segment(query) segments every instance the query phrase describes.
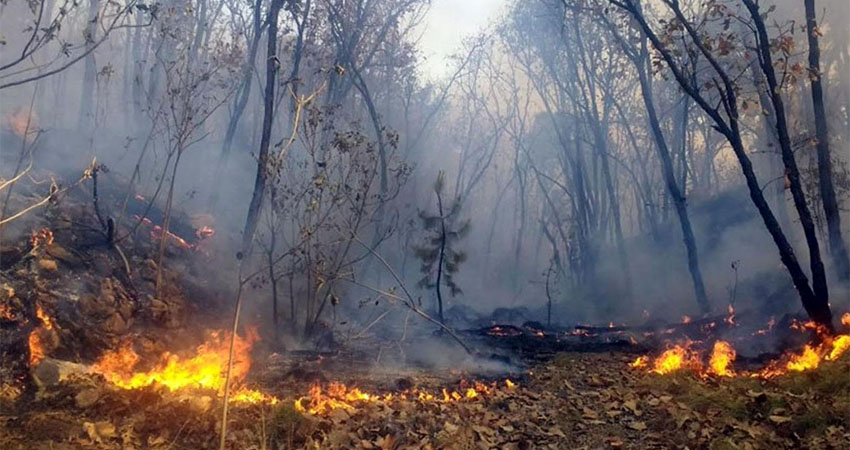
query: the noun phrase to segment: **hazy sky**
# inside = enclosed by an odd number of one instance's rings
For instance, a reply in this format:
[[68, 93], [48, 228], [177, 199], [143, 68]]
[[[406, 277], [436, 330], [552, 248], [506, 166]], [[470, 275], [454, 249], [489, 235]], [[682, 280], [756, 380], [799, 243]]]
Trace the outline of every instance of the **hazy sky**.
[[426, 30], [420, 42], [423, 57], [427, 58], [420, 66], [425, 77], [436, 78], [446, 74], [447, 57], [456, 51], [463, 38], [482, 29], [487, 25], [489, 20], [497, 14], [505, 4], [507, 0], [433, 0], [430, 10], [424, 24]]

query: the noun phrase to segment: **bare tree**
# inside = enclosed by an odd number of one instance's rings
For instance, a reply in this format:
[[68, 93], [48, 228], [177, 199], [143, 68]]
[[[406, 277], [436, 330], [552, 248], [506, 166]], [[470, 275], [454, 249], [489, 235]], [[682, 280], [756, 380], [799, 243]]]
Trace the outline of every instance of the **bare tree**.
[[850, 280], [850, 259], [841, 232], [841, 219], [833, 181], [829, 136], [822, 83], [822, 74], [820, 66], [820, 54], [819, 39], [820, 33], [815, 15], [815, 0], [805, 0], [806, 29], [808, 48], [809, 78], [811, 86], [811, 95], [814, 113], [820, 194], [827, 223], [830, 248], [839, 279], [846, 281]]

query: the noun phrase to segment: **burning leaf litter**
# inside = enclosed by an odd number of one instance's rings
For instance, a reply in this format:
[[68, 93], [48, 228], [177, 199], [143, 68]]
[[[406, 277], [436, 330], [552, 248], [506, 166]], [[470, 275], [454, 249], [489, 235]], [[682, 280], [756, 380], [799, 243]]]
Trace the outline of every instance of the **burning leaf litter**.
[[[643, 369], [655, 374], [664, 375], [683, 370], [691, 370], [703, 377], [715, 376], [722, 377], [730, 377], [737, 376], [768, 379], [791, 372], [799, 372], [817, 369], [823, 361], [835, 361], [850, 348], [850, 334], [832, 334], [823, 327], [811, 321], [806, 322], [792, 322], [791, 328], [799, 331], [808, 330], [814, 331], [818, 343], [808, 343], [798, 352], [788, 352], [775, 360], [771, 361], [758, 371], [733, 371], [732, 366], [738, 354], [730, 343], [722, 340], [716, 340], [708, 357], [708, 365], [704, 364], [704, 352], [698, 348], [701, 342], [688, 339], [674, 344], [654, 358], [642, 354], [629, 365], [634, 368]], [[850, 313], [845, 313], [841, 318], [841, 323], [845, 326], [850, 326]], [[729, 321], [735, 312], [730, 308]], [[773, 320], [768, 327], [773, 328]]]
[[[195, 355], [190, 358], [182, 358], [175, 354], [166, 353], [161, 356], [160, 360], [152, 369], [145, 371], [134, 371], [141, 358], [128, 343], [117, 350], [105, 353], [93, 366], [91, 372], [101, 375], [112, 384], [124, 389], [136, 389], [154, 385], [162, 386], [171, 391], [191, 388], [211, 390], [220, 392], [224, 389], [230, 340], [230, 333], [217, 331], [209, 333], [208, 340], [196, 348]], [[251, 366], [250, 349], [259, 338], [256, 329], [248, 329], [245, 337], [237, 336], [234, 342], [234, 356], [232, 376], [236, 382], [241, 382], [247, 375]], [[230, 397], [233, 402], [256, 403], [264, 402], [273, 404], [277, 403], [277, 398], [243, 387], [234, 392]]]
[[[373, 394], [366, 393], [355, 387], [348, 387], [341, 383], [330, 383], [325, 391], [318, 385], [312, 385], [308, 396], [297, 399], [294, 404], [296, 411], [313, 415], [323, 415], [335, 409], [355, 410], [358, 403], [372, 403], [381, 402], [387, 404], [397, 401], [413, 401], [423, 403], [448, 403], [471, 400], [488, 395], [500, 389], [497, 382], [486, 383], [478, 381], [469, 383], [463, 379], [460, 384], [461, 389], [450, 391], [444, 388], [438, 394], [414, 388], [397, 393]], [[516, 388], [517, 384], [508, 379], [504, 379], [504, 389], [511, 390]]]

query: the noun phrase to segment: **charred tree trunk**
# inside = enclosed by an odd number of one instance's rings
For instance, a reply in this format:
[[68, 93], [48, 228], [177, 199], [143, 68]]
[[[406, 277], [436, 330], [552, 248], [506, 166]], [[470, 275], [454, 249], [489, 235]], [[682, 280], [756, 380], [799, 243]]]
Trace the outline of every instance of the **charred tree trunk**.
[[820, 54], [817, 25], [815, 15], [815, 0], [805, 0], [806, 25], [808, 44], [809, 78], [811, 82], [811, 92], [815, 122], [817, 146], [818, 170], [820, 193], [828, 229], [829, 247], [839, 279], [843, 281], [850, 281], [850, 260], [848, 260], [848, 253], [841, 235], [841, 224], [840, 213], [833, 183], [829, 143], [828, 125], [827, 125], [820, 65]]
[[258, 223], [264, 198], [268, 175], [269, 150], [275, 99], [275, 88], [279, 66], [277, 50], [278, 16], [283, 4], [283, 0], [272, 0], [267, 16], [268, 36], [266, 66], [266, 83], [264, 93], [264, 115], [257, 170], [252, 197], [249, 207], [243, 238], [242, 247], [243, 258], [250, 256], [254, 236]]

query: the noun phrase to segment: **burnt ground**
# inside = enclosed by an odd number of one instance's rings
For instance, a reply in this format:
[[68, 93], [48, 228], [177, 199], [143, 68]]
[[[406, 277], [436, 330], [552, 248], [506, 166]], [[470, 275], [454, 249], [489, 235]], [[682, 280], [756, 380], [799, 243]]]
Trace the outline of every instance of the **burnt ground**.
[[[266, 385], [277, 379], [268, 389], [282, 400], [277, 405], [234, 406], [228, 436], [229, 448], [251, 449], [276, 448], [660, 448], [754, 449], [771, 448], [841, 449], [850, 446], [850, 361], [846, 356], [813, 372], [781, 377], [771, 381], [739, 379], [703, 380], [689, 374], [659, 376], [628, 368], [631, 355], [608, 353], [564, 353], [515, 377], [519, 385], [511, 390], [500, 383], [493, 393], [454, 402], [403, 400], [353, 402], [354, 410], [338, 409], [320, 416], [299, 413], [292, 407], [296, 397], [307, 393], [310, 375], [343, 382], [373, 393], [398, 392], [402, 382], [437, 393], [440, 387], [457, 388], [457, 374], [343, 370], [350, 362], [333, 363], [333, 358], [298, 365], [297, 373], [287, 373], [274, 357], [263, 372]], [[70, 380], [10, 404], [7, 391], [0, 421], [0, 449], [52, 449], [217, 448], [219, 402], [201, 393], [177, 394], [147, 389], [128, 391], [112, 388], [99, 379], [86, 376]]]

